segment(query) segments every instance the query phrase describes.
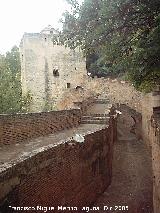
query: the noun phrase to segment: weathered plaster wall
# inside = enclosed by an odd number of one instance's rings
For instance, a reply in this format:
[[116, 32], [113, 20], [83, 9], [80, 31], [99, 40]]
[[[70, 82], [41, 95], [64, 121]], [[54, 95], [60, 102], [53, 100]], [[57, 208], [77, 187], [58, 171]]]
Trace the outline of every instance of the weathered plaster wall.
[[[47, 102], [47, 107], [50, 107], [51, 110], [55, 105], [57, 99], [59, 100], [63, 92], [67, 90], [67, 83], [69, 83], [71, 88], [75, 87], [82, 84], [84, 77], [87, 75], [85, 59], [79, 49], [74, 50], [57, 45], [53, 45], [52, 39], [52, 35], [43, 34], [39, 33], [25, 33], [23, 37], [20, 45], [21, 67], [21, 72], [22, 88], [23, 94], [30, 92], [32, 96], [32, 101], [30, 110], [33, 112], [42, 111], [45, 109]], [[59, 71], [59, 76], [54, 76], [53, 71], [54, 69]]]
[[[116, 120], [111, 116], [108, 127], [104, 127], [98, 131], [87, 134], [84, 136], [85, 140], [84, 143], [78, 143], [73, 140], [62, 143], [56, 146], [46, 148], [45, 151], [40, 152], [33, 156], [22, 161], [3, 172], [0, 173], [0, 200], [3, 200], [1, 209], [6, 213], [8, 210], [7, 205], [15, 206], [31, 206], [35, 207], [39, 205], [44, 206], [54, 206], [56, 211], [58, 206], [74, 206], [79, 207], [78, 213], [82, 212], [80, 209], [81, 206], [87, 206], [94, 202], [99, 194], [101, 194], [111, 182], [112, 169], [113, 144], [116, 139]], [[26, 212], [22, 210], [21, 213]], [[70, 209], [68, 212], [72, 212]], [[29, 212], [35, 212], [34, 210]]]
[[54, 111], [50, 112], [34, 113], [23, 114], [7, 115], [0, 115], [0, 146], [4, 144], [10, 144], [22, 142], [28, 139], [35, 138], [35, 137], [44, 136], [48, 134], [56, 132], [64, 129], [73, 127], [79, 125], [81, 118], [81, 113], [80, 109], [74, 109], [72, 110]]

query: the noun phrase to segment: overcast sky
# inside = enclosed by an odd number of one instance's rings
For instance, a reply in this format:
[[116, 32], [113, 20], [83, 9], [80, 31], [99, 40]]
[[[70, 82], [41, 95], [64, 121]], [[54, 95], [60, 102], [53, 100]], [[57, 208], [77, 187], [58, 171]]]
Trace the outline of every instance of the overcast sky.
[[[15, 45], [19, 45], [21, 39], [25, 31], [26, 32], [39, 32], [45, 27], [51, 24], [54, 28], [58, 28], [59, 26], [58, 22], [61, 17], [61, 15], [69, 6], [66, 2], [65, 0], [0, 0], [0, 36], [0, 54], [4, 53], [9, 50]], [[82, 0], [80, 0], [81, 3]]]

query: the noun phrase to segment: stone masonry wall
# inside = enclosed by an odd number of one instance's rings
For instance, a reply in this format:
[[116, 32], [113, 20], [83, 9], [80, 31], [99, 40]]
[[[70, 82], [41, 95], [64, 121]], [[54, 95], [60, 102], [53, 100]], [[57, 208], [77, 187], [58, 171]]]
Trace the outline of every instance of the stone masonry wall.
[[[54, 212], [59, 212], [57, 208], [63, 206], [74, 207], [78, 207], [78, 213], [82, 212], [81, 209], [82, 206], [88, 206], [96, 200], [98, 195], [102, 193], [111, 182], [112, 169], [113, 144], [116, 139], [116, 120], [111, 116], [108, 128], [107, 126], [97, 131], [84, 135], [85, 140], [84, 143], [78, 143], [73, 140], [54, 146], [42, 151], [18, 164], [13, 166], [6, 171], [0, 173], [0, 179], [1, 201], [3, 197], [2, 212], [8, 212], [7, 206], [26, 206], [36, 208], [36, 206], [55, 207]], [[4, 200], [3, 195], [10, 191]], [[66, 212], [74, 212], [72, 208]], [[33, 209], [29, 212], [35, 212]], [[23, 209], [21, 212], [25, 212]]]
[[73, 50], [64, 46], [58, 45], [53, 45], [52, 36], [54, 35], [49, 35], [38, 33], [25, 33], [23, 37], [20, 45], [21, 67], [21, 71], [22, 91], [24, 95], [29, 91], [32, 97], [32, 101], [30, 107], [30, 112], [37, 112], [46, 110], [46, 104], [50, 111], [56, 107], [56, 102], [60, 99], [62, 94], [69, 88], [74, 88], [79, 85], [81, 85], [85, 76], [87, 76], [86, 65], [85, 59], [79, 49]]
[[143, 138], [147, 143], [147, 145], [151, 148], [152, 152], [152, 158], [153, 178], [153, 195], [154, 213], [159, 213], [160, 205], [160, 189], [159, 185], [160, 181], [160, 168], [159, 164], [160, 158], [160, 88], [159, 90], [157, 86], [157, 89], [151, 93], [144, 96], [142, 103], [142, 130]]
[[124, 104], [129, 107], [137, 111], [137, 112], [141, 112], [142, 110], [142, 102], [143, 94], [137, 91], [133, 86], [133, 85], [128, 82], [117, 80], [119, 79], [115, 79], [113, 80], [108, 78], [108, 79], [103, 78], [99, 79], [98, 78], [96, 79], [92, 80], [96, 82], [98, 81], [100, 86], [99, 87], [98, 89], [100, 94], [102, 98], [107, 98], [109, 99], [111, 103], [115, 103]]
[[72, 103], [74, 104], [74, 108], [78, 107], [79, 108], [81, 109], [82, 114], [84, 114], [88, 108], [94, 104], [95, 98], [96, 97], [89, 97], [89, 98], [83, 101], [76, 102]]
[[79, 125], [81, 118], [81, 111], [78, 109], [74, 109], [72, 110], [54, 111], [50, 112], [34, 113], [23, 114], [7, 115], [0, 115], [0, 146], [6, 144], [10, 144], [22, 142], [28, 139], [46, 135], [52, 133]]
[[152, 158], [153, 176], [153, 197], [154, 209], [154, 213], [159, 213], [160, 207], [160, 162], [159, 164], [160, 160], [160, 107], [155, 110], [154, 109], [154, 113], [152, 117], [151, 133], [151, 137], [150, 137], [152, 144]]
[[147, 94], [143, 97], [142, 102], [142, 132], [143, 138], [147, 145], [151, 147], [152, 145], [152, 136], [151, 123], [151, 119], [154, 112], [154, 108], [159, 107], [160, 105], [160, 92], [154, 91], [154, 92]]
[[149, 147], [150, 145], [151, 147], [150, 133], [151, 135], [151, 118], [153, 114], [153, 107], [152, 98], [152, 94], [150, 94], [152, 93], [148, 94], [143, 97], [142, 104], [142, 131], [143, 139]]
[[122, 113], [119, 117], [119, 119], [123, 125], [126, 129], [126, 135], [128, 130], [130, 130], [128, 131], [136, 135], [137, 139], [142, 139], [142, 117], [141, 113], [140, 113], [135, 110], [124, 104], [119, 104], [118, 106], [117, 104], [117, 109]]

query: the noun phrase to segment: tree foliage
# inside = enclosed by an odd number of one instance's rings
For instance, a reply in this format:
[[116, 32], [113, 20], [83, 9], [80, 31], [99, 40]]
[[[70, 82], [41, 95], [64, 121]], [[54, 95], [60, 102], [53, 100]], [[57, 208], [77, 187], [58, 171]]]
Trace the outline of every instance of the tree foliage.
[[92, 63], [92, 67], [97, 67], [95, 68], [112, 75], [118, 75], [125, 74], [134, 84], [138, 89], [143, 89], [144, 84], [151, 87], [155, 84], [160, 83], [160, 7], [160, 0], [85, 0], [80, 6], [76, 0], [67, 0], [72, 6], [71, 12], [64, 13], [63, 18], [64, 16], [63, 23], [64, 24], [63, 31], [59, 37], [59, 42], [64, 43], [70, 47], [73, 48], [80, 46], [85, 53], [90, 56], [95, 55], [99, 57]]
[[22, 97], [21, 85], [20, 74], [20, 62], [19, 51], [17, 47], [13, 47], [9, 53], [8, 51], [4, 57], [4, 55], [0, 55], [0, 113], [9, 113], [22, 112], [26, 111], [30, 101], [30, 97], [29, 93], [26, 97]]

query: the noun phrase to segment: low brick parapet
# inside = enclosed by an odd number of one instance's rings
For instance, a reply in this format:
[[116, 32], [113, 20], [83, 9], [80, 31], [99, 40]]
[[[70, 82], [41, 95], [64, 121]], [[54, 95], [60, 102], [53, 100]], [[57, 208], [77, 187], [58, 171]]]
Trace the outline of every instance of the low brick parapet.
[[[78, 208], [78, 213], [81, 213], [81, 207], [91, 205], [104, 190], [111, 184], [112, 170], [113, 145], [117, 136], [116, 115], [115, 111], [110, 104], [107, 110], [111, 112], [108, 115], [108, 122], [103, 124], [80, 124], [82, 114], [80, 109], [65, 111], [44, 113], [24, 115], [16, 115], [11, 117], [12, 119], [6, 120], [3, 118], [6, 124], [11, 125], [9, 130], [13, 128], [13, 133], [18, 132], [19, 123], [23, 126], [23, 120], [25, 125], [24, 132], [34, 131], [30, 138], [24, 138], [24, 144], [21, 140], [18, 142], [16, 137], [14, 141], [11, 140], [8, 146], [2, 146], [0, 150], [0, 211], [5, 212], [9, 211], [8, 206], [29, 206], [34, 207], [39, 205], [48, 207], [55, 206], [55, 213], [58, 206], [74, 206]], [[56, 130], [54, 129], [56, 121], [58, 125]], [[23, 130], [18, 134], [23, 137]], [[42, 130], [38, 129], [42, 124]], [[32, 121], [34, 128], [32, 127]], [[22, 210], [21, 212], [26, 212]]]
[[74, 109], [70, 110], [54, 111], [48, 112], [34, 113], [20, 114], [4, 115], [0, 115], [0, 146], [5, 145], [24, 142], [26, 140], [42, 136], [66, 129], [74, 127], [79, 125], [81, 120], [81, 113], [80, 109]]
[[[43, 141], [49, 144], [31, 151], [31, 149], [28, 153], [24, 150], [21, 157], [17, 155], [15, 160], [3, 165], [7, 167], [1, 167], [0, 180], [0, 197], [2, 208], [4, 205], [19, 206], [34, 206], [38, 205], [45, 206], [54, 206], [56, 207], [60, 205], [67, 206], [76, 206], [79, 208], [82, 206], [87, 206], [94, 202], [97, 198], [106, 188], [111, 183], [112, 169], [113, 146], [115, 138], [114, 134], [116, 134], [116, 126], [106, 125], [108, 126], [96, 125], [86, 125], [80, 125], [77, 129], [76, 127], [74, 133], [65, 131], [65, 140], [64, 138], [54, 143], [54, 140], [51, 135], [47, 137], [39, 138], [39, 143], [43, 144]], [[84, 142], [76, 142], [73, 136], [76, 134], [80, 134], [80, 136], [84, 138]], [[61, 138], [64, 137], [64, 132], [58, 133]], [[7, 199], [7, 205], [6, 202], [6, 197]]]

